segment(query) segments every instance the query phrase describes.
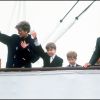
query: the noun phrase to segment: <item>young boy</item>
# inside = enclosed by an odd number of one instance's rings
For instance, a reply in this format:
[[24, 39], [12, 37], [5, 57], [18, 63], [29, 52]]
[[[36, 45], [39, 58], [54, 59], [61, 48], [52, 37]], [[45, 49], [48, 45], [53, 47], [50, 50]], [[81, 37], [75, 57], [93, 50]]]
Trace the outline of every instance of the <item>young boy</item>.
[[69, 51], [67, 54], [67, 59], [69, 63], [70, 64], [66, 67], [82, 67], [76, 63], [77, 57], [77, 53], [73, 51]]
[[34, 36], [32, 37], [35, 38], [35, 42], [37, 49], [38, 54], [42, 57], [43, 61], [43, 67], [61, 67], [63, 62], [63, 59], [56, 55], [56, 47], [55, 43], [51, 42], [46, 45], [46, 48], [47, 52], [44, 51], [42, 47], [38, 42], [36, 34], [36, 32], [34, 32], [30, 35]]

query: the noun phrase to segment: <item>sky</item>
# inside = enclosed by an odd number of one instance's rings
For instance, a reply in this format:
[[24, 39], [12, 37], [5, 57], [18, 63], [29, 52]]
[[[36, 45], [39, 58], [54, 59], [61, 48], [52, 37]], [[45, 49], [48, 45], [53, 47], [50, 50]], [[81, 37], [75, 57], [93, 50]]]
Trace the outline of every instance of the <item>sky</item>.
[[[63, 17], [76, 2], [77, 1], [0, 1], [0, 13], [1, 11], [0, 18], [0, 30], [1, 32], [10, 36], [13, 34], [17, 34], [17, 30], [15, 29], [16, 23], [17, 25], [20, 21], [25, 20], [29, 22], [31, 26], [31, 30], [35, 30], [37, 33], [39, 42], [40, 42], [46, 52], [45, 48], [46, 44], [51, 41], [56, 43], [57, 47], [57, 55], [63, 58], [64, 60], [63, 67], [67, 66], [68, 64], [68, 62], [66, 56], [67, 52], [71, 50], [76, 51], [78, 55], [77, 59], [77, 63], [81, 65], [83, 65], [90, 60], [92, 54], [95, 49], [96, 40], [100, 35], [100, 1], [95, 1], [93, 5], [84, 13], [80, 16], [78, 20], [76, 20], [72, 27], [69, 30], [68, 28], [75, 19], [75, 17], [79, 15], [92, 1], [79, 1], [79, 2], [75, 7], [68, 15], [61, 24], [59, 22]], [[2, 68], [5, 68], [7, 57], [7, 46], [1, 43], [0, 44], [0, 56], [2, 64]], [[41, 58], [40, 60], [33, 64], [31, 65], [34, 67], [40, 67], [44, 64], [43, 63]]]

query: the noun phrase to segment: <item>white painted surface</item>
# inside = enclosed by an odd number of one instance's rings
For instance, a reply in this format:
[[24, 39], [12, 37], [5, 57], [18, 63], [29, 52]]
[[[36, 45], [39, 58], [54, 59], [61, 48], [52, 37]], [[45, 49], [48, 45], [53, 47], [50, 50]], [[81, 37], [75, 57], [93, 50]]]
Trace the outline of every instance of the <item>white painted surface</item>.
[[70, 70], [68, 71], [60, 71], [36, 72], [0, 72], [0, 99], [25, 99], [29, 98], [36, 99], [89, 99], [100, 99], [100, 71], [98, 70], [89, 70], [82, 71], [84, 70], [77, 71], [79, 70], [73, 71], [74, 70]]

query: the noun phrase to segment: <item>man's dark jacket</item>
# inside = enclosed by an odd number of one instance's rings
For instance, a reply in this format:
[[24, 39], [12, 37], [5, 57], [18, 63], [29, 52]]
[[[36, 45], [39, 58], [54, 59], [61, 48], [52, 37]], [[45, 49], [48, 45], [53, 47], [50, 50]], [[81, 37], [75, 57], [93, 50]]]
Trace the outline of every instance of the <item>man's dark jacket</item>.
[[95, 50], [89, 62], [91, 65], [94, 65], [97, 61], [100, 56], [100, 37], [98, 38], [97, 38]]
[[[31, 35], [29, 35], [25, 38], [20, 38], [19, 35], [15, 34], [11, 36], [10, 36], [0, 33], [0, 42], [1, 42], [7, 45], [8, 49], [8, 55], [7, 59], [6, 68], [22, 68], [20, 67], [30, 68], [31, 66], [31, 62], [33, 62], [33, 63], [37, 61], [39, 58], [38, 53], [37, 55], [36, 49], [34, 43], [34, 39], [31, 38]], [[20, 45], [21, 41], [27, 41], [25, 42], [30, 44], [25, 48], [22, 48]]]

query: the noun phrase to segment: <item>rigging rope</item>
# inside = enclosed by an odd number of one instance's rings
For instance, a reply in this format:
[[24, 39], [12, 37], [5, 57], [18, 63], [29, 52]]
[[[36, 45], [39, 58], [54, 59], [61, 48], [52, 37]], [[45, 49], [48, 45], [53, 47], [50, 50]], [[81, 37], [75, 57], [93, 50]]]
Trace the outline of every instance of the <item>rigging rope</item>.
[[77, 1], [67, 13], [60, 21], [60, 22], [64, 22], [63, 21], [68, 14], [69, 14], [79, 1], [80, 0], [77, 0]]
[[56, 39], [53, 40], [53, 42], [57, 42], [57, 40], [59, 40], [71, 27], [75, 24], [76, 20], [78, 20], [80, 16], [88, 10], [91, 5], [92, 7], [92, 4], [97, 0], [95, 0], [87, 6], [77, 17], [76, 16], [73, 22], [72, 22], [64, 32], [61, 33], [63, 34], [61, 34], [57, 37], [56, 35]]
[[83, 13], [87, 11], [90, 6], [92, 6], [92, 4], [97, 0], [94, 0], [91, 4], [84, 9], [76, 18], [78, 21], [78, 19]]
[[79, 0], [77, 0], [77, 1], [71, 8], [63, 18], [61, 19], [53, 30], [47, 37], [44, 42], [44, 43], [48, 41], [48, 40], [51, 36], [57, 29], [58, 27], [59, 29], [59, 27], [65, 18], [65, 17], [69, 16], [68, 15], [77, 4], [78, 4]]
[[26, 1], [23, 1], [23, 20], [26, 20]]
[[9, 33], [10, 27], [12, 23], [14, 16], [15, 11], [17, 6], [18, 1], [15, 2], [14, 0], [14, 5], [13, 5], [11, 14], [8, 24], [7, 29], [7, 33]]

